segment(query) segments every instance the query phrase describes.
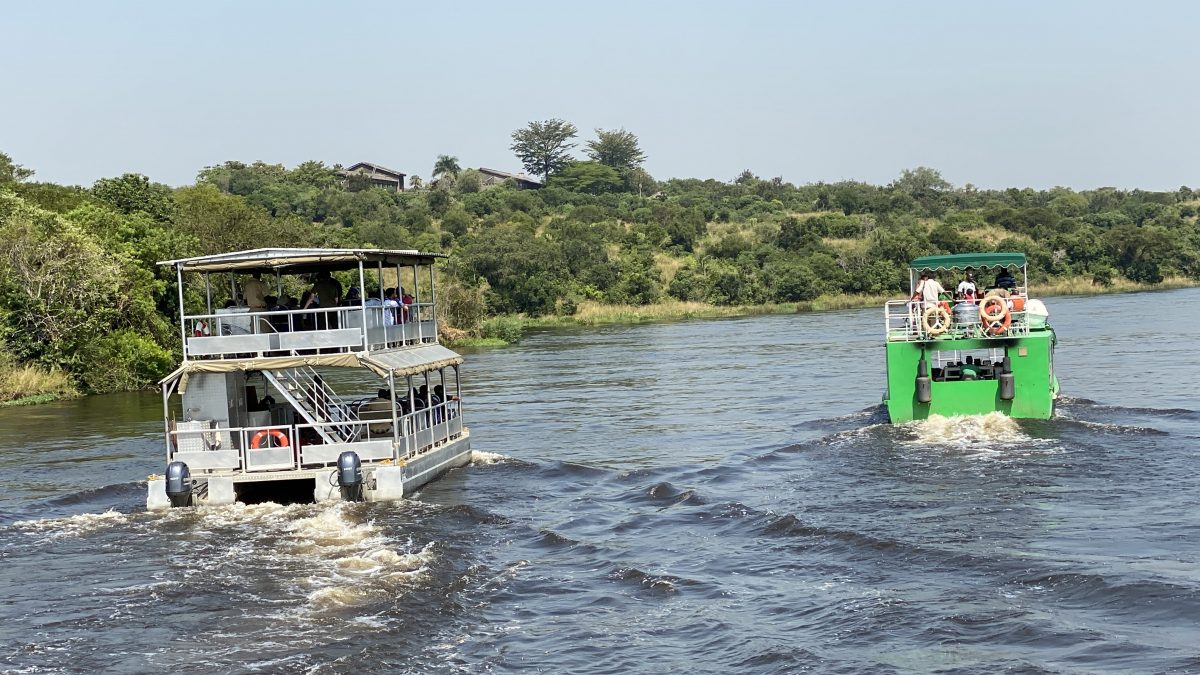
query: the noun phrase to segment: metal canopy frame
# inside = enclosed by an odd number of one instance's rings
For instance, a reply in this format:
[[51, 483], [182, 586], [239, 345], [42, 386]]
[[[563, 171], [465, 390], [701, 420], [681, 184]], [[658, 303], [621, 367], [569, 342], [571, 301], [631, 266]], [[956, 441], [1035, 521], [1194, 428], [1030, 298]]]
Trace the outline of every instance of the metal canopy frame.
[[219, 272], [299, 274], [321, 271], [341, 271], [356, 270], [364, 263], [370, 262], [382, 265], [402, 265], [406, 266], [431, 265], [438, 259], [448, 258], [446, 254], [423, 252], [415, 250], [338, 249], [264, 248], [227, 253], [164, 261], [159, 261], [159, 265], [175, 267], [178, 272]]

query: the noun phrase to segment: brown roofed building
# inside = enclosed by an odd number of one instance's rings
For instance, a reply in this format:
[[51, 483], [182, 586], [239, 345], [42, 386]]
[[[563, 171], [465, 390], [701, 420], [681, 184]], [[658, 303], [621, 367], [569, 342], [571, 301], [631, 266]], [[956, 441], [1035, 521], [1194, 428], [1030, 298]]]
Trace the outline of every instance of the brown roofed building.
[[337, 173], [349, 187], [352, 178], [359, 178], [367, 181], [371, 187], [380, 187], [398, 192], [404, 191], [404, 181], [406, 174], [376, 164], [365, 162], [358, 162]]
[[478, 170], [480, 174], [482, 188], [488, 188], [497, 186], [502, 184], [508, 180], [512, 180], [519, 189], [534, 189], [543, 187], [543, 183], [539, 180], [526, 174], [515, 174], [481, 167]]

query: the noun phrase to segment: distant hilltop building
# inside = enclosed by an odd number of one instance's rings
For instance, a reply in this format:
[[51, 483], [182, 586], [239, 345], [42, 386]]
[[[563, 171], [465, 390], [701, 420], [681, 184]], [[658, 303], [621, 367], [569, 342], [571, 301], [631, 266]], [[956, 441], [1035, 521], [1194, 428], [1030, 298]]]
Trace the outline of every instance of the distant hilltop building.
[[367, 162], [358, 162], [343, 170], [338, 171], [337, 175], [344, 179], [348, 187], [353, 179], [367, 180], [371, 187], [380, 187], [397, 192], [404, 192], [404, 182], [406, 174], [375, 164]]
[[540, 188], [544, 185], [540, 180], [525, 174], [515, 174], [482, 167], [478, 169], [480, 175], [482, 188], [491, 188], [502, 184], [508, 180], [512, 180], [519, 189], [535, 189]]

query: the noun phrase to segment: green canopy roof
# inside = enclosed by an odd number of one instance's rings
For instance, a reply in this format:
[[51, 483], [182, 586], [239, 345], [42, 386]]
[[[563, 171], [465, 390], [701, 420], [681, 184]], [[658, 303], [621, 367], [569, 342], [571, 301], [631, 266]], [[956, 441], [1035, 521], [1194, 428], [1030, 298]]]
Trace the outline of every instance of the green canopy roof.
[[1018, 266], [1022, 267], [1026, 265], [1026, 257], [1024, 253], [1008, 252], [998, 253], [978, 253], [930, 256], [921, 257], [912, 261], [911, 267], [915, 269], [944, 270], [973, 268]]

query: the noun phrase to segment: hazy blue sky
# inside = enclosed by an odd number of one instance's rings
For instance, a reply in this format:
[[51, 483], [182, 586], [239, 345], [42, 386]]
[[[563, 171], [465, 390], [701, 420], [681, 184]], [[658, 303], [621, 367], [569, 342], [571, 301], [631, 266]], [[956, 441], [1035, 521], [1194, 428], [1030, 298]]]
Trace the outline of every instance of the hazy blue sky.
[[99, 177], [133, 170], [174, 185], [193, 181], [198, 168], [230, 159], [295, 164], [308, 158], [347, 164], [365, 159], [427, 178], [436, 154], [456, 154], [464, 165], [519, 169], [509, 149], [511, 131], [534, 119], [560, 117], [577, 124], [585, 141], [593, 128], [625, 128], [640, 136], [654, 176], [732, 178], [744, 168], [797, 183], [848, 178], [887, 183], [905, 167], [933, 166], [954, 184], [1166, 188], [1200, 184], [1200, 3], [1190, 2], [495, 2], [205, 2], [13, 2], [0, 14], [0, 148], [47, 180], [88, 184]]

